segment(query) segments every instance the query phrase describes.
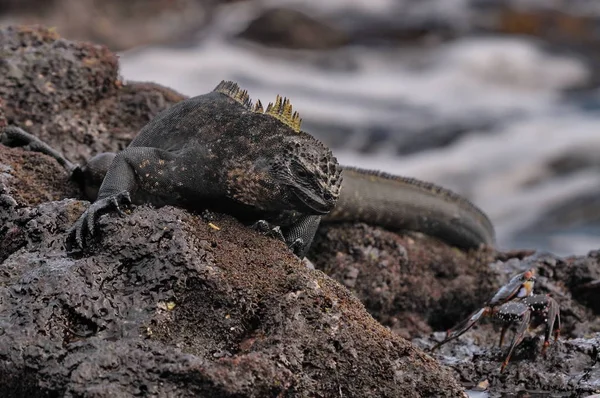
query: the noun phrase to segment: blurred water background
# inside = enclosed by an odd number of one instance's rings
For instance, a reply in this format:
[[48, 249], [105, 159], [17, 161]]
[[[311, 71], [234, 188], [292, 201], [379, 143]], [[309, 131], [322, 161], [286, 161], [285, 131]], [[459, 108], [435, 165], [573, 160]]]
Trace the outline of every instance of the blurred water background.
[[489, 215], [497, 229], [498, 245], [501, 249], [534, 248], [562, 255], [583, 254], [600, 247], [600, 99], [598, 65], [600, 42], [600, 1], [387, 0], [341, 0], [149, 1], [142, 7], [135, 0], [124, 10], [109, 2], [63, 0], [60, 12], [16, 6], [16, 1], [0, 0], [0, 4], [17, 11], [3, 14], [2, 23], [39, 21], [56, 26], [62, 36], [103, 42], [120, 51], [122, 77], [129, 80], [157, 82], [191, 96], [206, 93], [223, 79], [234, 80], [265, 104], [280, 94], [288, 97], [303, 119], [303, 128], [331, 146], [342, 164], [378, 169], [438, 183], [465, 195]]

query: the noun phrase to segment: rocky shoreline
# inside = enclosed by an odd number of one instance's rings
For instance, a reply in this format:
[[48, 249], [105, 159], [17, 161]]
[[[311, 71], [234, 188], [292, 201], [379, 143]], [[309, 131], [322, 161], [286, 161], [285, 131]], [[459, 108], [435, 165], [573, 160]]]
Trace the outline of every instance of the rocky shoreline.
[[[106, 216], [101, 221], [102, 237], [81, 256], [67, 256], [63, 244], [65, 232], [87, 205], [63, 169], [50, 157], [0, 145], [0, 388], [11, 396], [207, 395], [224, 396], [464, 396], [463, 389], [488, 381], [490, 395], [532, 390], [580, 397], [600, 391], [600, 376], [597, 372], [600, 251], [583, 257], [563, 258], [523, 251], [507, 253], [486, 249], [465, 253], [417, 233], [401, 235], [366, 225], [330, 225], [321, 229], [309, 256], [318, 270], [309, 270], [281, 244], [254, 232], [227, 216], [216, 214], [213, 229], [201, 216], [171, 207], [156, 209], [146, 206], [134, 207], [126, 217]], [[104, 46], [66, 40], [46, 28], [18, 26], [0, 30], [0, 129], [9, 123], [24, 127], [78, 163], [98, 152], [121, 150], [139, 129], [158, 112], [185, 97], [171, 90], [151, 83], [124, 82], [119, 78], [117, 57]], [[431, 356], [422, 350], [432, 346], [443, 331], [478, 307], [511, 276], [533, 266], [539, 271], [536, 293], [549, 293], [559, 302], [562, 312], [562, 338], [541, 358], [539, 337], [526, 338], [505, 373], [498, 373], [503, 352], [495, 347], [498, 336], [491, 324], [483, 324]]]

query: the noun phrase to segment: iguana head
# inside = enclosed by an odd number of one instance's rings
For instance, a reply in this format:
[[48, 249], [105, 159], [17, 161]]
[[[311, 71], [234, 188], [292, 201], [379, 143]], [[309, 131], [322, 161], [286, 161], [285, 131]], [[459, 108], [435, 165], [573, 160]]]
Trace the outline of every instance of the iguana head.
[[281, 155], [275, 157], [270, 162], [269, 172], [275, 183], [279, 186], [280, 196], [291, 205], [297, 209], [304, 208], [304, 212], [316, 214], [325, 214], [332, 210], [338, 199], [342, 181], [341, 174], [341, 168], [330, 150], [320, 142], [307, 134], [301, 133], [295, 136], [285, 137], [282, 141], [282, 147]]
[[336, 159], [327, 147], [311, 136], [303, 132], [288, 134], [281, 133], [272, 135], [267, 134], [244, 150], [242, 154], [229, 164], [226, 180], [228, 196], [248, 206], [267, 211], [291, 210], [306, 214], [325, 214], [332, 210], [337, 201], [341, 186], [341, 168]]
[[274, 102], [268, 104], [265, 109], [259, 100], [253, 105], [246, 90], [242, 90], [235, 82], [223, 81], [214, 90], [227, 96], [233, 103], [237, 102], [240, 111], [230, 129], [238, 134], [228, 136], [231, 141], [228, 147], [235, 155], [224, 167], [228, 169], [225, 183], [229, 197], [249, 206], [268, 211], [291, 210], [306, 214], [325, 214], [332, 210], [337, 201], [341, 186], [341, 168], [329, 149], [309, 134], [300, 130], [302, 120], [297, 112], [293, 112], [289, 99], [277, 96]]

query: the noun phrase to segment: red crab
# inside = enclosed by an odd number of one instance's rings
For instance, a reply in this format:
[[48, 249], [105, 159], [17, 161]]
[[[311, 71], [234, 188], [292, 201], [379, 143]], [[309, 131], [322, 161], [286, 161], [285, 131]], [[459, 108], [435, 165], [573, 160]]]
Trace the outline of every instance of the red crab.
[[549, 344], [550, 336], [553, 330], [555, 341], [557, 340], [560, 332], [560, 312], [558, 304], [554, 299], [547, 295], [532, 295], [535, 280], [534, 270], [530, 269], [513, 277], [506, 285], [502, 286], [490, 300], [480, 309], [473, 313], [466, 319], [448, 331], [445, 339], [433, 347], [432, 351], [451, 340], [456, 339], [467, 331], [484, 316], [491, 316], [503, 322], [499, 344], [501, 348], [507, 328], [516, 324], [516, 330], [506, 357], [501, 366], [501, 373], [505, 369], [515, 348], [523, 339], [530, 324], [536, 327], [544, 323], [546, 324], [545, 337], [542, 353], [544, 353]]

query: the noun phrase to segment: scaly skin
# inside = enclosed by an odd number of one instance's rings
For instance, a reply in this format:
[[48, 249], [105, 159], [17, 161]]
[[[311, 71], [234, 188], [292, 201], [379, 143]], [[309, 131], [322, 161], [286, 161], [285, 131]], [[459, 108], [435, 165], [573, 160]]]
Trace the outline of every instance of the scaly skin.
[[77, 167], [41, 141], [18, 128], [8, 127], [0, 136], [0, 142], [10, 146], [27, 145], [30, 149], [49, 154], [70, 170], [90, 200], [96, 200], [71, 228], [68, 243], [81, 248], [86, 244], [86, 239], [94, 234], [96, 221], [100, 214], [113, 210], [120, 211], [120, 206], [129, 202], [159, 205], [171, 204], [194, 210], [210, 209], [227, 213], [249, 223], [260, 221], [281, 227], [283, 240], [302, 258], [311, 244], [322, 217], [328, 222], [361, 221], [394, 230], [412, 230], [434, 236], [463, 249], [494, 244], [494, 228], [482, 211], [457, 194], [429, 183], [367, 170], [344, 168], [342, 185], [342, 168], [327, 147], [300, 129], [300, 119], [286, 99], [279, 98], [264, 110], [259, 100], [254, 107], [246, 92], [232, 82], [221, 82], [213, 92], [185, 100], [160, 113], [142, 129], [127, 148], [117, 154], [106, 153], [95, 156], [85, 166]]
[[344, 167], [341, 193], [335, 208], [327, 215], [323, 217], [323, 221], [338, 222], [346, 221], [353, 222], [363, 222], [384, 227], [391, 230], [403, 230], [418, 231], [439, 238], [452, 245], [462, 248], [475, 248], [482, 244], [494, 245], [495, 237], [494, 228], [486, 215], [466, 199], [453, 192], [433, 184], [410, 178], [401, 177], [375, 171]]

